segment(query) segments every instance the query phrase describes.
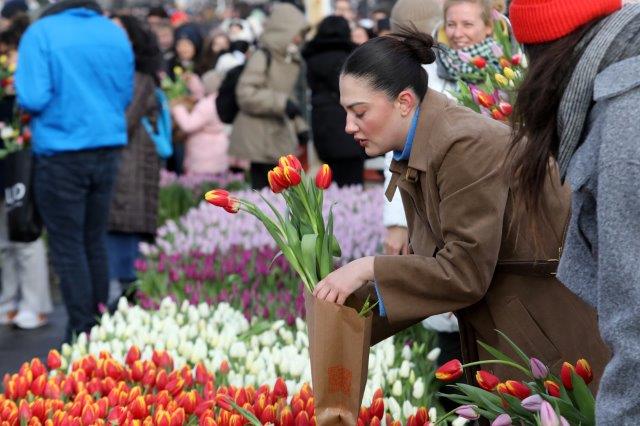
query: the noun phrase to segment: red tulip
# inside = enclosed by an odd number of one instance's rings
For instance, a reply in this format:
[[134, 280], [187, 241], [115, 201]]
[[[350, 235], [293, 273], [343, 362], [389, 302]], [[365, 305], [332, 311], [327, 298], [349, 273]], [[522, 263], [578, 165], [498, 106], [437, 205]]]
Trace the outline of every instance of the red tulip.
[[47, 358], [47, 365], [50, 370], [55, 370], [61, 367], [61, 357], [58, 351], [54, 349], [53, 349], [49, 351]]
[[133, 345], [134, 346], [131, 346], [126, 356], [125, 363], [129, 366], [130, 366], [136, 361], [140, 360], [141, 356], [141, 354], [140, 350], [137, 346]]
[[459, 360], [455, 359], [446, 363], [437, 369], [435, 373], [435, 377], [439, 380], [448, 382], [456, 380], [462, 376], [463, 372], [462, 364]]
[[88, 405], [85, 405], [82, 411], [82, 415], [81, 416], [83, 425], [93, 425], [95, 422], [97, 418], [96, 413], [92, 405], [90, 404], [86, 404]]
[[30, 364], [30, 369], [33, 375], [33, 379], [38, 378], [38, 377], [47, 373], [47, 371], [45, 367], [42, 363], [39, 358], [33, 358]]
[[278, 164], [278, 165], [284, 169], [285, 165], [291, 167], [297, 171], [299, 172], [304, 169], [299, 159], [294, 155], [290, 154], [285, 156], [280, 157]]
[[472, 59], [472, 62], [477, 68], [482, 69], [486, 67], [487, 63], [486, 59], [480, 56], [477, 56]]
[[291, 407], [294, 418], [296, 418], [299, 413], [305, 410], [305, 403], [295, 395], [293, 398], [290, 405]]
[[417, 411], [415, 417], [418, 422], [419, 425], [423, 425], [429, 421], [429, 416], [426, 407], [419, 407]]
[[521, 54], [517, 54], [512, 56], [511, 61], [514, 64], [512, 65], [516, 65], [516, 66], [520, 64], [522, 60], [522, 56]]
[[511, 104], [507, 102], [503, 101], [502, 101], [498, 103], [498, 108], [502, 114], [507, 117], [511, 115], [513, 111], [513, 108]]
[[493, 96], [481, 90], [478, 90], [477, 95], [478, 103], [482, 106], [486, 108], [490, 108], [495, 104], [495, 100]]
[[529, 387], [524, 383], [512, 380], [507, 380], [505, 383], [508, 393], [516, 397], [521, 400], [526, 398], [531, 395], [531, 391]]
[[155, 412], [154, 417], [154, 422], [156, 426], [170, 426], [170, 422], [171, 418], [169, 412], [165, 410], [160, 409]]
[[506, 117], [499, 109], [495, 108], [493, 110], [492, 108], [491, 114], [492, 118], [498, 121], [505, 121], [506, 119]]
[[195, 372], [195, 374], [196, 382], [202, 385], [203, 385], [211, 380], [212, 380], [211, 376], [202, 362], [201, 362], [196, 365]]
[[220, 365], [219, 370], [220, 373], [224, 375], [228, 374], [230, 370], [230, 368], [229, 363], [225, 360], [223, 360]]
[[576, 364], [575, 369], [576, 374], [582, 378], [586, 384], [590, 384], [593, 379], [593, 373], [590, 364], [584, 359], [579, 359]]
[[202, 417], [199, 422], [199, 426], [217, 426], [217, 424], [214, 419], [210, 416], [205, 416], [207, 417]]
[[371, 418], [369, 408], [368, 410], [365, 406], [361, 406], [359, 413], [358, 419], [362, 421], [365, 425], [369, 423]]
[[269, 171], [267, 176], [270, 188], [275, 193], [279, 193], [283, 191], [289, 187], [288, 181], [284, 174], [284, 170], [281, 166], [277, 166], [270, 171]]
[[39, 375], [31, 384], [30, 389], [32, 393], [36, 396], [43, 396], [47, 381], [47, 376], [45, 375]]
[[18, 410], [19, 416], [22, 422], [23, 421], [28, 422], [32, 415], [32, 413], [29, 404], [26, 400], [27, 399], [22, 399], [20, 402]]
[[377, 417], [373, 417], [370, 423], [370, 426], [381, 426], [381, 420]]
[[373, 395], [372, 400], [374, 400], [378, 398], [384, 398], [384, 396], [383, 392], [381, 388], [379, 388], [375, 390]]
[[280, 414], [280, 425], [283, 426], [294, 426], [294, 420], [293, 415], [289, 407], [285, 406], [282, 410]]
[[184, 425], [186, 416], [183, 408], [179, 408], [177, 409], [171, 413], [171, 419], [170, 426], [180, 426]]
[[271, 423], [276, 423], [276, 410], [275, 406], [271, 405], [267, 405], [262, 412], [260, 417], [260, 421], [264, 424]]
[[310, 420], [308, 415], [305, 411], [301, 411], [295, 418], [295, 426], [310, 426]]
[[305, 382], [301, 388], [300, 389], [299, 394], [301, 399], [306, 402], [307, 401], [311, 398], [313, 397], [313, 393], [309, 384]]
[[292, 167], [288, 166], [284, 166], [283, 169], [284, 175], [290, 187], [291, 186], [297, 186], [301, 181], [301, 177], [298, 171], [297, 171]]
[[282, 398], [286, 398], [288, 396], [288, 392], [286, 384], [282, 378], [278, 378], [276, 381], [275, 386], [274, 384], [273, 394], [276, 399]]
[[229, 422], [229, 426], [244, 426], [244, 419], [241, 415], [237, 414], [232, 414], [230, 419]]
[[136, 419], [140, 419], [140, 420], [144, 419], [147, 415], [148, 411], [147, 410], [147, 406], [143, 396], [138, 396], [129, 404], [128, 409], [132, 416]]
[[314, 398], [312, 397], [307, 400], [307, 401], [305, 410], [310, 417], [313, 417], [315, 413], [315, 411]]
[[327, 164], [323, 164], [316, 174], [315, 183], [318, 188], [323, 190], [327, 189], [331, 185], [332, 179], [332, 170]]
[[560, 374], [562, 383], [566, 389], [571, 390], [573, 389], [572, 378], [571, 372], [575, 371], [574, 367], [569, 363], [568, 362], [564, 362], [561, 368]]
[[502, 68], [506, 68], [511, 66], [512, 64], [509, 60], [505, 58], [501, 58], [499, 61], [500, 67]]
[[233, 197], [229, 197], [227, 206], [223, 207], [225, 208], [223, 209], [229, 213], [236, 213], [239, 211], [240, 207], [240, 203], [239, 199]]
[[[228, 191], [220, 189], [213, 189], [215, 190], [208, 191], [205, 195], [205, 200], [211, 204], [220, 207], [226, 207], [228, 203], [229, 193]], [[154, 351], [154, 364], [155, 362], [156, 351]]]
[[374, 400], [373, 400], [370, 407], [369, 408], [370, 417], [373, 418], [373, 417], [377, 417], [381, 419], [384, 415], [384, 401], [382, 398], [378, 398]]
[[560, 396], [560, 388], [558, 384], [553, 381], [549, 380], [548, 380], [544, 382], [544, 386], [548, 394], [551, 396], [559, 398]]
[[476, 380], [481, 388], [490, 392], [493, 391], [500, 382], [498, 377], [486, 371], [480, 370], [476, 373]]

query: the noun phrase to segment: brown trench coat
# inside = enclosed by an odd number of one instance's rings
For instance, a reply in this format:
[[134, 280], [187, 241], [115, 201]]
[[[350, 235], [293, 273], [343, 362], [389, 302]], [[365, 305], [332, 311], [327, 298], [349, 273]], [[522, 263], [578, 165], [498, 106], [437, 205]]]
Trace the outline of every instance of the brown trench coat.
[[[374, 263], [375, 277], [386, 311], [386, 318], [374, 317], [374, 342], [378, 341], [429, 316], [452, 311], [459, 320], [464, 362], [492, 358], [475, 343], [480, 340], [516, 357], [505, 342], [497, 337], [496, 329], [505, 333], [528, 354], [540, 358], [557, 375], [564, 360], [574, 363], [580, 358], [586, 358], [591, 364], [596, 378], [591, 388], [595, 390], [610, 353], [598, 334], [596, 312], [555, 279], [553, 271], [533, 270], [516, 262], [558, 259], [565, 225], [569, 212], [569, 191], [560, 186], [559, 179], [549, 179], [544, 196], [550, 208], [549, 221], [535, 250], [528, 232], [528, 218], [512, 215], [513, 192], [502, 167], [510, 140], [510, 131], [507, 126], [462, 107], [433, 90], [429, 90], [422, 104], [419, 121], [409, 160], [391, 163], [393, 177], [387, 191], [387, 197], [391, 198], [397, 186], [400, 190], [408, 223], [411, 254], [404, 256], [376, 256]], [[504, 380], [519, 377], [514, 370], [498, 366], [484, 366]]]

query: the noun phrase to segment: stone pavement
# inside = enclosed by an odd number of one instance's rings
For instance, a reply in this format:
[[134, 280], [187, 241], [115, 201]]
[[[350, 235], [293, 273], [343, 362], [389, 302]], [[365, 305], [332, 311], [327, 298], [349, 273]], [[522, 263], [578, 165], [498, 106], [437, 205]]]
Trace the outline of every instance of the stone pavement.
[[63, 304], [57, 303], [54, 308], [54, 312], [49, 317], [49, 322], [47, 325], [35, 330], [22, 330], [9, 326], [0, 326], [0, 380], [7, 372], [12, 373], [17, 372], [23, 362], [29, 361], [34, 357], [39, 357], [44, 361], [50, 349], [55, 348], [59, 350], [65, 334], [66, 314]]

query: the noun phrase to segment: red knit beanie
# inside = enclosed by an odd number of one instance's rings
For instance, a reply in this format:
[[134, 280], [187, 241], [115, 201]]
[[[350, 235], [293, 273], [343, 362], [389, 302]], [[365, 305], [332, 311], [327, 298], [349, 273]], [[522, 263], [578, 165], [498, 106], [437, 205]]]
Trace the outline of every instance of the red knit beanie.
[[622, 0], [513, 0], [510, 7], [509, 15], [516, 38], [522, 44], [533, 44], [542, 43], [558, 39], [572, 32], [583, 25], [597, 18], [611, 14], [622, 7]]

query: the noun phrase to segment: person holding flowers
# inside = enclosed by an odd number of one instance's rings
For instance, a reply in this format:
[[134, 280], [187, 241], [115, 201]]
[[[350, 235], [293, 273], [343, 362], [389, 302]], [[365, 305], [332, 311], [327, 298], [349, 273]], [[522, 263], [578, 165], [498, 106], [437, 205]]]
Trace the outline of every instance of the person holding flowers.
[[640, 5], [613, 0], [592, 1], [553, 1], [513, 0], [510, 11], [516, 37], [524, 44], [530, 60], [530, 69], [520, 88], [515, 106], [514, 119], [516, 127], [512, 173], [513, 178], [524, 190], [518, 208], [537, 213], [548, 206], [539, 194], [549, 159], [557, 159], [562, 177], [570, 184], [572, 191], [572, 214], [557, 275], [569, 289], [597, 310], [600, 333], [612, 352], [612, 358], [604, 372], [596, 402], [596, 423], [603, 426], [637, 424], [640, 417], [640, 406], [636, 397], [640, 392], [640, 373], [637, 367], [640, 348], [640, 268], [638, 263], [640, 223], [638, 217], [640, 198], [638, 183], [640, 179], [640, 123], [637, 118], [640, 102]]
[[[560, 184], [555, 166], [550, 167], [539, 195], [547, 202], [548, 221], [540, 225], [540, 236], [535, 242], [528, 231], [538, 218], [526, 212], [515, 212], [512, 207], [517, 190], [505, 174], [504, 161], [510, 146], [510, 129], [502, 123], [466, 109], [428, 87], [428, 78], [420, 65], [435, 62], [434, 41], [429, 35], [414, 31], [406, 31], [393, 36], [374, 39], [355, 50], [344, 65], [340, 79], [341, 103], [347, 112], [346, 131], [354, 136], [370, 157], [393, 151], [392, 179], [387, 191], [390, 198], [399, 188], [408, 222], [410, 254], [371, 256], [358, 259], [328, 274], [314, 287], [314, 295], [322, 300], [343, 304], [352, 293], [358, 297], [377, 296], [378, 304], [373, 322], [373, 342], [379, 341], [429, 316], [452, 311], [459, 320], [464, 362], [488, 358], [489, 354], [476, 343], [479, 339], [513, 356], [513, 350], [498, 338], [497, 330], [507, 333], [523, 350], [557, 370], [562, 359], [589, 358], [597, 382], [609, 357], [608, 351], [598, 335], [595, 311], [555, 279], [558, 254], [569, 209], [567, 192]], [[467, 369], [469, 383], [475, 371]], [[494, 372], [500, 376], [499, 365]]]

